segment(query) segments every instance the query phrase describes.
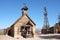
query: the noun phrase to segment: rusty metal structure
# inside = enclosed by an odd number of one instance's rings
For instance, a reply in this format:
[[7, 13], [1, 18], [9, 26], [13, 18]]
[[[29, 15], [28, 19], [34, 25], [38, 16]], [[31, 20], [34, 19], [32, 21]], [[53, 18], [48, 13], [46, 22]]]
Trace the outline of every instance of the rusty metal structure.
[[49, 27], [49, 23], [47, 15], [48, 15], [47, 12], [47, 10], [45, 6], [44, 8], [44, 24], [42, 30], [41, 34], [42, 32], [44, 34], [48, 33], [49, 29], [48, 31]]

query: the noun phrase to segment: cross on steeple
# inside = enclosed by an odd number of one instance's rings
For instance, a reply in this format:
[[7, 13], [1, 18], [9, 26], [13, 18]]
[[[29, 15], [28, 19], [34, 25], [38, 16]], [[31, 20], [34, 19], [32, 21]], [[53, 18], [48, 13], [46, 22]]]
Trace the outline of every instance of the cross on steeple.
[[24, 0], [24, 5], [26, 5], [26, 0]]

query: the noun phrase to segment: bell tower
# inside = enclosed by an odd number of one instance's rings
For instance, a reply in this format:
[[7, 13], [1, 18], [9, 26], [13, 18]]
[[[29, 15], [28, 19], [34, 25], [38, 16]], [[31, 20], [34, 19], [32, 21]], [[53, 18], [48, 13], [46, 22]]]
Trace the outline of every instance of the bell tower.
[[26, 4], [26, 0], [24, 0], [24, 5], [22, 9], [22, 15], [27, 15], [28, 6], [27, 8]]

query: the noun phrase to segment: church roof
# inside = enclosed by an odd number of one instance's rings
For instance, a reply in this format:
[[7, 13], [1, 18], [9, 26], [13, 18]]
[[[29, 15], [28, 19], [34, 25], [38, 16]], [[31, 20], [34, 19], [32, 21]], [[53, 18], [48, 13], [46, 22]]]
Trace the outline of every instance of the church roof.
[[[20, 20], [21, 20], [23, 16], [21, 16], [17, 21], [10, 26], [10, 27], [14, 25]], [[26, 13], [26, 15], [33, 24], [36, 25], [28, 15]]]

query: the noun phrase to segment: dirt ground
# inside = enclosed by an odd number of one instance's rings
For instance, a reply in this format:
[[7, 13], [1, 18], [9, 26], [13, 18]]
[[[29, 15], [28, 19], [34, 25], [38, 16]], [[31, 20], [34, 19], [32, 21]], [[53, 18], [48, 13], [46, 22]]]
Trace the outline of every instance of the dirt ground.
[[22, 37], [18, 39], [11, 37], [7, 35], [0, 35], [0, 40], [60, 40], [60, 34], [47, 34], [43, 35], [45, 34], [39, 34], [41, 35], [37, 35], [33, 38], [24, 38]]

